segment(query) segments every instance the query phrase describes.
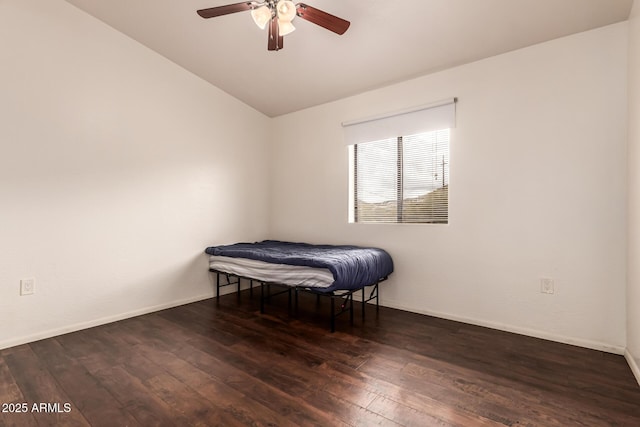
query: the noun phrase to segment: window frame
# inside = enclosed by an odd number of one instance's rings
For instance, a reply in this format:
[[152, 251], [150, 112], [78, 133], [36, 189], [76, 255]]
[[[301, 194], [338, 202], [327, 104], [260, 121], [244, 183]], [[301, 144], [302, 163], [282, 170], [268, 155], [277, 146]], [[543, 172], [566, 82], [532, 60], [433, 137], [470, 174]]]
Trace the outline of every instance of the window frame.
[[[350, 149], [349, 164], [350, 199], [349, 208], [349, 222], [356, 224], [402, 224], [425, 225], [448, 225], [450, 220], [449, 201], [450, 172], [451, 128], [427, 131], [414, 135], [403, 135], [392, 138], [385, 139], [390, 140], [395, 139], [396, 155], [395, 180], [396, 208], [395, 220], [362, 220], [359, 218], [358, 185], [358, 145], [379, 141], [367, 141], [349, 145]], [[446, 188], [446, 217], [444, 220], [433, 215], [427, 220], [422, 219], [418, 221], [405, 219], [405, 209], [407, 202], [404, 198], [405, 188], [404, 188], [406, 169], [405, 171], [404, 146], [405, 140], [410, 137], [421, 135], [435, 134], [435, 138], [434, 144], [438, 145], [438, 132], [447, 131], [446, 146], [447, 166], [443, 173], [445, 177], [449, 175], [449, 179], [443, 179], [443, 185], [435, 188], [424, 195]]]

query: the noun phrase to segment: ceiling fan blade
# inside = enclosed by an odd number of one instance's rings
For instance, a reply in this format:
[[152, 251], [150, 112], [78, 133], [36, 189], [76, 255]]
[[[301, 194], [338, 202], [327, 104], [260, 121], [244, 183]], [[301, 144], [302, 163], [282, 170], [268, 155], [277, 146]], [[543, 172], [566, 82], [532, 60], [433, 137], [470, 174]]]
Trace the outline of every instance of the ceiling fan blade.
[[340, 35], [344, 34], [350, 26], [350, 22], [318, 9], [314, 8], [303, 3], [296, 4], [297, 10], [297, 16], [303, 19], [313, 23]]
[[284, 37], [279, 35], [279, 27], [277, 18], [272, 18], [269, 23], [268, 40], [268, 51], [275, 51], [279, 50], [283, 48], [283, 43]]
[[253, 9], [252, 2], [242, 2], [238, 3], [232, 4], [216, 7], [205, 9], [197, 10], [198, 15], [199, 15], [203, 18], [210, 18], [224, 15], [244, 11]]

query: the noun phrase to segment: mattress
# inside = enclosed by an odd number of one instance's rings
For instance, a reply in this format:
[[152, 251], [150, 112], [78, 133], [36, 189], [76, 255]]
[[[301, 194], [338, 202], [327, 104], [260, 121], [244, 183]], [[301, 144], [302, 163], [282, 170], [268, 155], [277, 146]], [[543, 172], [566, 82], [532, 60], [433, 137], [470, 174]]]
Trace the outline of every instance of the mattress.
[[[273, 273], [273, 267], [267, 264], [275, 264], [277, 269], [283, 269], [288, 270], [287, 275], [294, 276], [301, 271], [299, 267], [316, 277], [317, 269], [328, 270], [332, 275], [332, 281], [328, 286], [323, 282], [322, 286], [316, 285], [312, 287], [321, 288], [323, 292], [332, 292], [336, 290], [357, 290], [367, 286], [373, 285], [384, 279], [393, 272], [393, 261], [387, 252], [379, 248], [363, 247], [348, 245], [318, 245], [269, 240], [252, 243], [238, 243], [234, 244], [208, 247], [205, 252], [211, 256], [231, 258], [263, 262], [262, 266]], [[262, 274], [255, 269], [251, 274], [242, 274], [242, 276], [262, 280], [258, 275]], [[275, 280], [264, 280], [286, 284], [282, 277]], [[222, 268], [212, 268], [219, 271], [231, 272]], [[294, 272], [282, 266], [295, 267]], [[304, 278], [312, 283], [316, 278]], [[313, 286], [300, 284], [295, 286]]]
[[239, 258], [211, 255], [209, 263], [210, 269], [242, 277], [250, 278], [259, 281], [269, 283], [276, 283], [291, 286], [322, 289], [330, 286], [334, 281], [333, 273], [328, 268], [319, 268], [272, 263], [245, 258]]

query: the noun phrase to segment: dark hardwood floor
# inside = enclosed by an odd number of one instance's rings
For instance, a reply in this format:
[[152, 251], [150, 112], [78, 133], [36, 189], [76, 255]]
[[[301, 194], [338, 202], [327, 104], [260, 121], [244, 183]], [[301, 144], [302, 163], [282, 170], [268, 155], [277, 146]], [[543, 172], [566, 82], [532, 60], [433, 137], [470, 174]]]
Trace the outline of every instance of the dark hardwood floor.
[[[261, 316], [257, 294], [252, 300], [246, 290], [240, 295], [226, 295], [217, 300], [208, 300], [0, 351], [0, 402], [5, 410], [28, 409], [21, 413], [0, 413], [1, 426], [246, 426], [257, 425], [284, 426], [402, 425], [511, 426], [640, 426], [640, 389], [623, 357], [382, 307], [377, 314], [374, 306], [368, 306], [363, 325], [358, 306], [353, 327], [346, 316], [338, 319], [334, 335], [328, 330], [329, 301], [323, 300], [317, 308], [314, 296], [302, 294], [298, 313], [289, 313], [286, 296], [274, 298]], [[14, 405], [26, 402], [27, 409]]]

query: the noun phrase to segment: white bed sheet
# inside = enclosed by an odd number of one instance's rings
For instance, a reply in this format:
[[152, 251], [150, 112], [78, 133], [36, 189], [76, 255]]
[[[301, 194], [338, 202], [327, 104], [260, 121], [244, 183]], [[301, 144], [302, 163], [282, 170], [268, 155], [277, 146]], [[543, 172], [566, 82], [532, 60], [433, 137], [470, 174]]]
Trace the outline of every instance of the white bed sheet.
[[219, 271], [239, 276], [255, 279], [259, 281], [283, 284], [290, 286], [296, 286], [314, 288], [325, 288], [331, 285], [334, 281], [333, 275], [329, 269], [269, 263], [251, 259], [220, 256], [210, 256], [210, 268]]

